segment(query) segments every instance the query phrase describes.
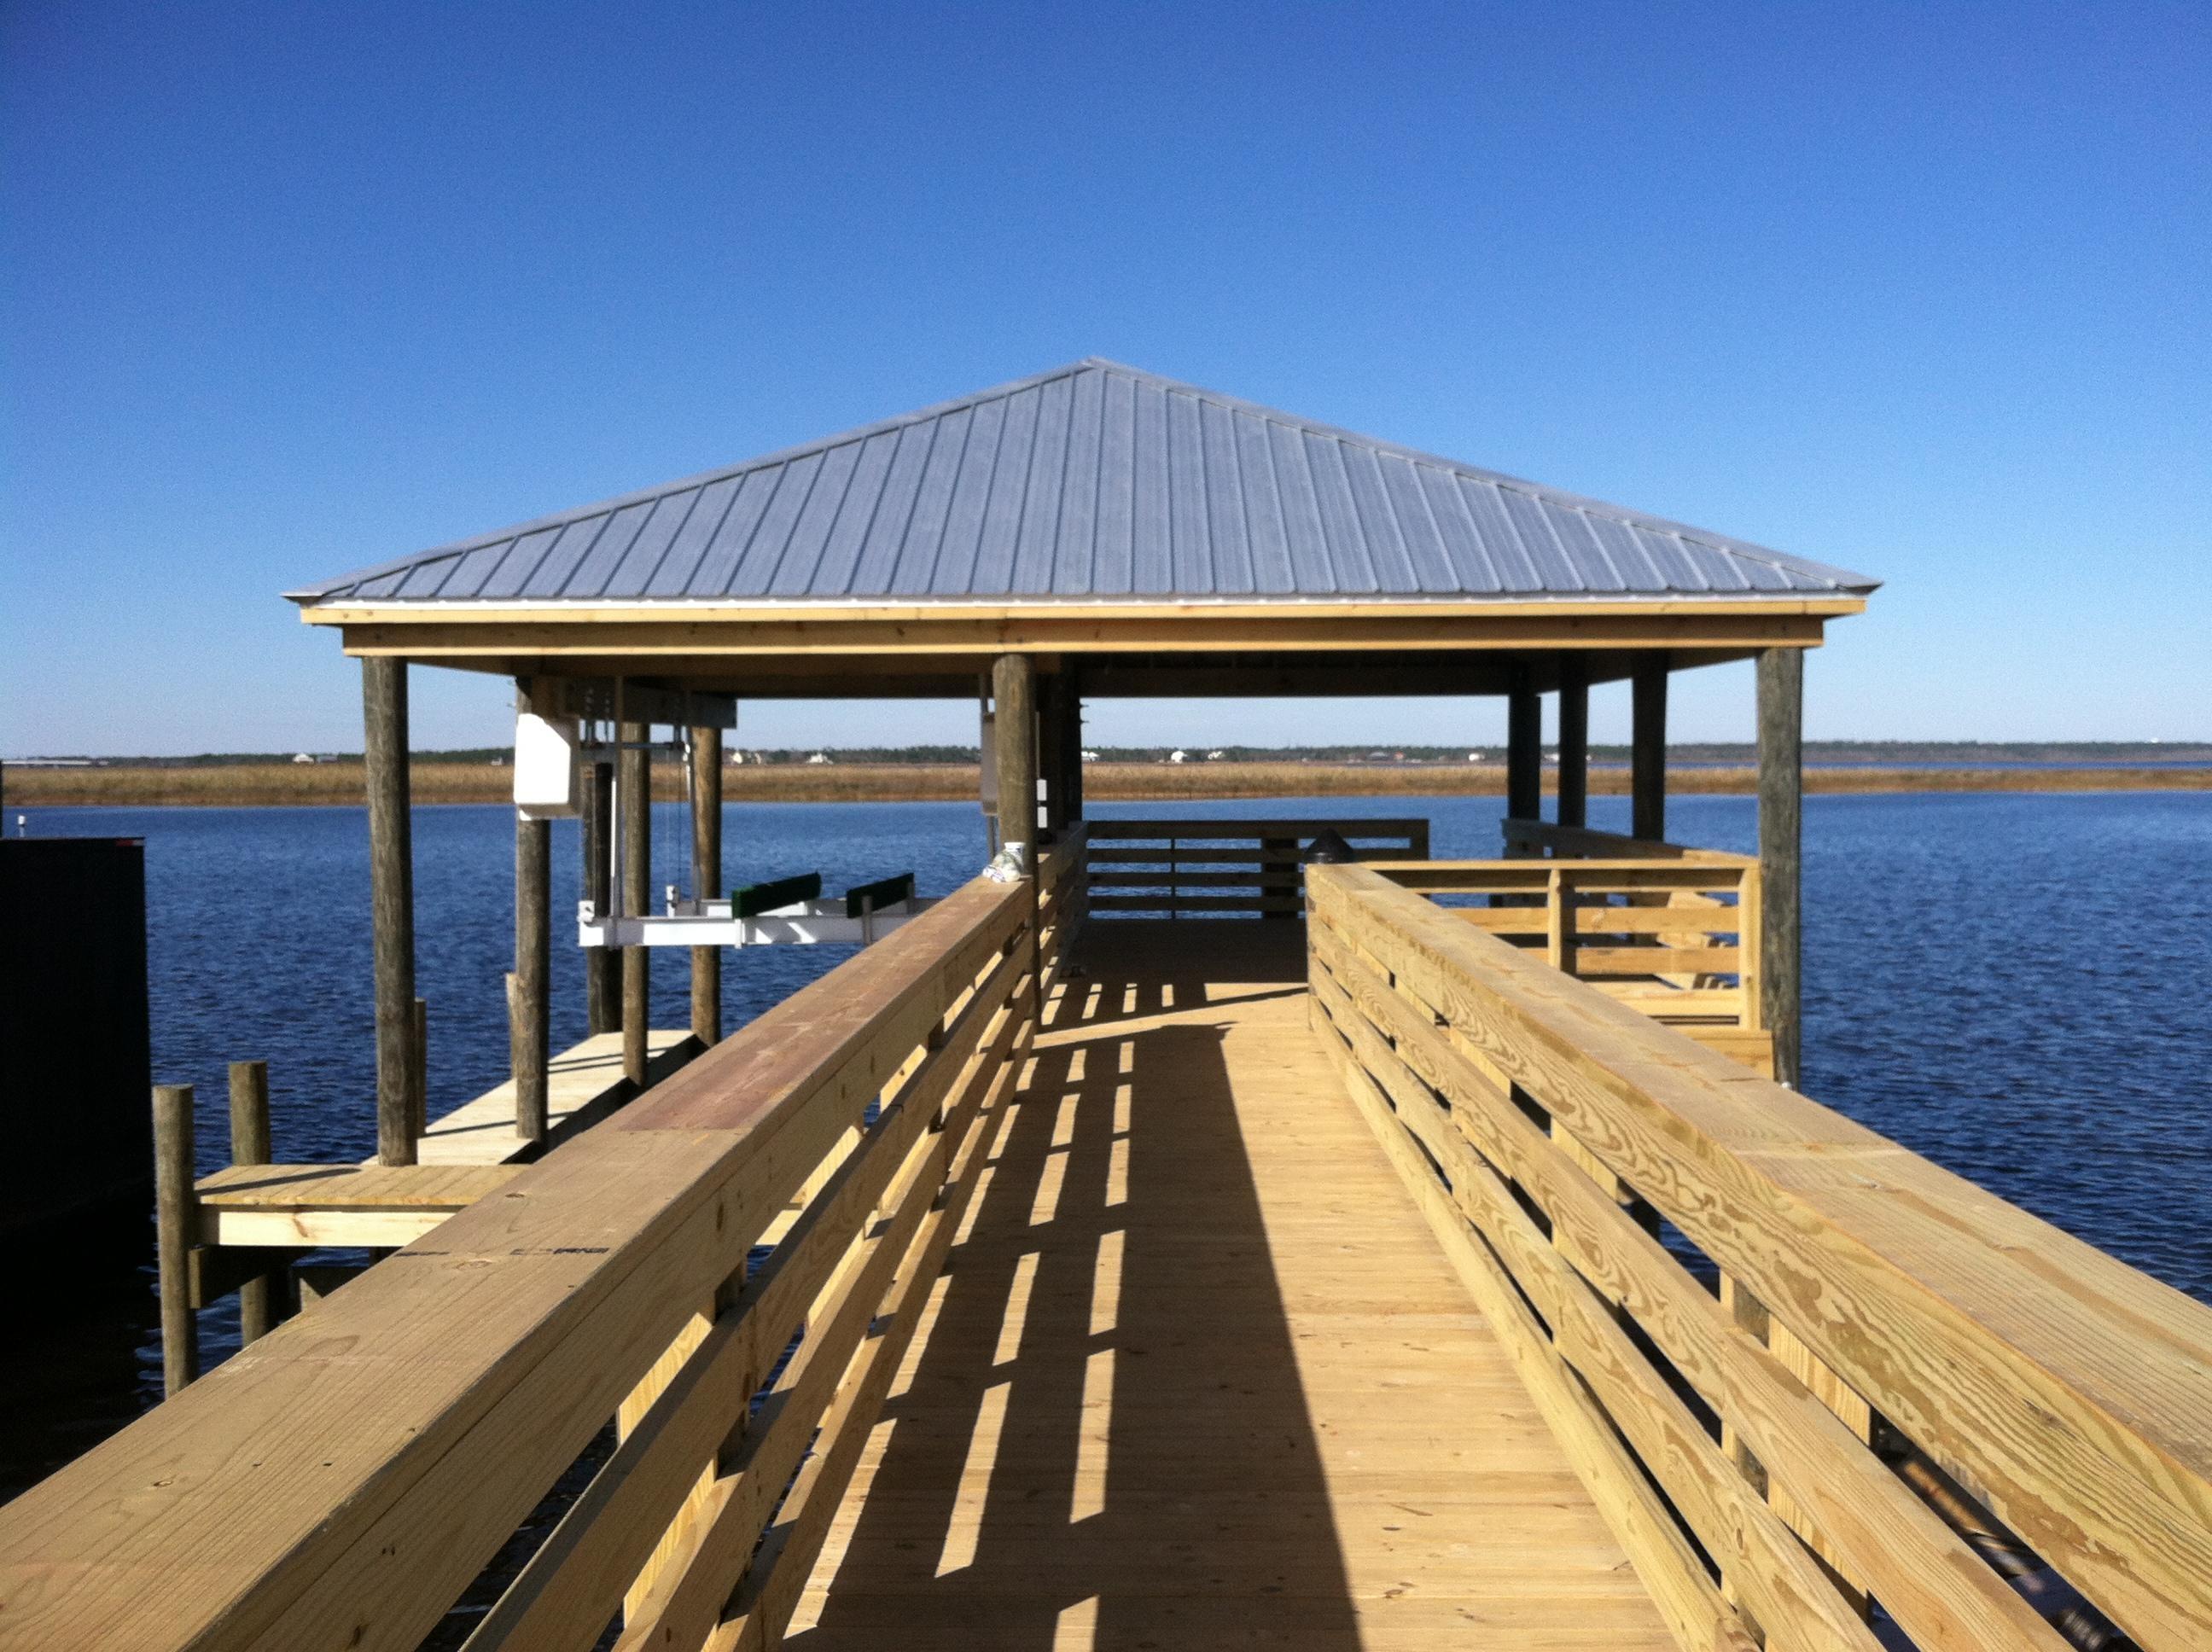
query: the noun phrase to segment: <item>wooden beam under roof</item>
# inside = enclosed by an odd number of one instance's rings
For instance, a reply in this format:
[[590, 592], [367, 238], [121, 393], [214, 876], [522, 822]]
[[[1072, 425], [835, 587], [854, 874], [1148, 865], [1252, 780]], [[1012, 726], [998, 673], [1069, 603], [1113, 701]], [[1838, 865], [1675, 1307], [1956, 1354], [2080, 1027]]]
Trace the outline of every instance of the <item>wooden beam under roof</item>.
[[632, 675], [666, 676], [665, 660], [708, 656], [740, 659], [833, 658], [972, 659], [1010, 652], [1109, 655], [1165, 652], [1216, 654], [1281, 652], [1310, 654], [1441, 651], [1475, 653], [1571, 650], [1749, 650], [1819, 646], [1827, 615], [1815, 612], [1767, 612], [1771, 604], [1714, 604], [1695, 612], [1618, 611], [1621, 604], [1526, 604], [1512, 614], [1458, 612], [1450, 605], [1409, 612], [1401, 605], [1337, 612], [1287, 604], [1270, 615], [1198, 611], [1009, 611], [997, 617], [888, 619], [811, 612], [771, 619], [701, 618], [681, 610], [651, 618], [613, 617], [579, 625], [575, 618], [427, 610], [342, 622], [348, 653], [443, 663], [498, 655], [551, 662], [568, 657], [619, 658]]

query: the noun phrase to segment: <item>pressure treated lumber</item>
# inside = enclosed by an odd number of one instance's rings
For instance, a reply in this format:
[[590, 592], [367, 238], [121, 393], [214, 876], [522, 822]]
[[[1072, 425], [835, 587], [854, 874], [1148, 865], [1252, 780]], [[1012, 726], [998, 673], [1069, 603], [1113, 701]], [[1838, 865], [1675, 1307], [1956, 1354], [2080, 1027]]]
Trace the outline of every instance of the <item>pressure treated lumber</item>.
[[1085, 1645], [1428, 1649], [1502, 1638], [1516, 1646], [1656, 1651], [1673, 1642], [1518, 1382], [1505, 1351], [1465, 1296], [1307, 1030], [1297, 926], [1198, 921], [1086, 930], [1082, 965], [1050, 1001], [1032, 1067], [996, 1138], [973, 1216], [836, 1514], [792, 1625], [793, 1649]]
[[[515, 847], [515, 953], [514, 996], [510, 1010], [510, 1069], [515, 1093], [515, 1126], [518, 1135], [529, 1141], [543, 1140], [548, 1128], [548, 1064], [550, 1060], [550, 820], [526, 820], [517, 811]], [[518, 710], [527, 713], [533, 708], [526, 679], [518, 692]]]
[[[1361, 944], [1480, 1061], [1530, 1097], [1783, 1321], [1813, 1356], [1977, 1497], [2146, 1647], [2188, 1647], [2212, 1631], [2212, 1446], [2202, 1422], [2212, 1411], [2212, 1311], [1799, 1096], [1726, 1066], [1619, 1005], [1355, 866], [1309, 871], [1317, 910], [1358, 914]], [[1879, 1521], [1828, 1526], [1831, 1540], [1859, 1542], [1852, 1566], [1893, 1611], [1916, 1576], [1881, 1560]], [[1799, 1505], [1816, 1508], [1831, 1494], [1802, 1453], [1759, 1454]], [[2042, 1644], [2025, 1629], [2006, 1640], [1967, 1636], [1962, 1644]], [[1930, 1568], [1923, 1582], [1957, 1581]]]

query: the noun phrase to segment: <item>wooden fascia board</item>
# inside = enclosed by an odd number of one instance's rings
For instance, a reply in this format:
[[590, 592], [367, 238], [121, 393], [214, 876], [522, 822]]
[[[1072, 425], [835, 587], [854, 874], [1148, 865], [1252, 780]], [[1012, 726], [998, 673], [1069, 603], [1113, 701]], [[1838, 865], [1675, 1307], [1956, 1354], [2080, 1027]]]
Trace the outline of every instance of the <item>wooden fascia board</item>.
[[1492, 599], [1248, 600], [901, 604], [811, 603], [753, 604], [565, 602], [511, 603], [336, 602], [302, 608], [304, 623], [329, 626], [390, 623], [493, 623], [526, 620], [546, 624], [840, 623], [899, 624], [927, 622], [1133, 621], [1171, 620], [1183, 623], [1243, 619], [1482, 618], [1566, 613], [1594, 616], [1708, 615], [1844, 616], [1864, 611], [1864, 597], [1823, 596], [1635, 599], [1619, 598]]
[[1260, 649], [1298, 653], [1407, 650], [1724, 649], [1820, 646], [1826, 615], [1710, 609], [1703, 612], [1609, 614], [1563, 607], [1507, 615], [1401, 614], [1387, 610], [1323, 616], [1280, 610], [1265, 616], [1168, 616], [1153, 618], [1034, 614], [994, 619], [878, 621], [848, 617], [731, 621], [664, 616], [653, 622], [606, 618], [593, 623], [440, 615], [345, 623], [343, 639], [348, 653], [422, 659], [500, 654], [552, 659], [572, 655], [633, 659], [644, 671], [655, 658], [683, 656], [939, 655], [985, 653], [1237, 653]]

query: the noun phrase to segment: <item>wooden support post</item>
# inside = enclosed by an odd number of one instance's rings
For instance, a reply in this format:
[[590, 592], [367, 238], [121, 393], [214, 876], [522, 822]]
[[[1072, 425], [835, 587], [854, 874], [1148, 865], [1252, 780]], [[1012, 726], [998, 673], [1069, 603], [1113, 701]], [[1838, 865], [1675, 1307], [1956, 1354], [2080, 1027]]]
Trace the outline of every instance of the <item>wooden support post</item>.
[[[550, 940], [550, 821], [524, 819], [518, 811], [515, 841], [514, 967], [509, 986], [510, 1065], [514, 1091], [517, 1134], [524, 1141], [542, 1141], [548, 1128], [549, 1108]], [[530, 681], [518, 683], [518, 712], [535, 710]]]
[[1801, 1081], [1801, 859], [1802, 794], [1802, 720], [1803, 654], [1798, 648], [1769, 648], [1759, 654], [1756, 666], [1759, 763], [1758, 824], [1760, 882], [1759, 955], [1761, 1018], [1772, 1036], [1776, 1079], [1795, 1089]]
[[1079, 691], [1080, 682], [1072, 664], [1064, 667], [1061, 738], [1064, 743], [1063, 778], [1067, 792], [1066, 823], [1071, 827], [1083, 820], [1085, 805], [1082, 725], [1082, 702]]
[[191, 1308], [189, 1250], [192, 1242], [195, 1166], [193, 1119], [194, 1093], [191, 1085], [156, 1085], [153, 1097], [159, 1296], [165, 1396], [173, 1396], [197, 1378], [198, 1369], [197, 1321]]
[[509, 977], [510, 1065], [514, 1089], [517, 1135], [524, 1141], [542, 1141], [548, 1129], [550, 1102], [550, 822], [517, 820], [515, 969]]
[[[604, 919], [612, 900], [613, 764], [597, 762], [591, 766], [581, 824], [584, 896]], [[620, 1017], [617, 954], [611, 948], [595, 947], [585, 950], [587, 1030], [594, 1036], [617, 1029]]]
[[1016, 849], [1024, 872], [1035, 872], [1036, 824], [1037, 734], [1032, 665], [1026, 655], [1010, 653], [998, 657], [993, 671], [999, 833], [1001, 847]]
[[413, 1014], [416, 990], [406, 662], [391, 656], [363, 659], [365, 774], [369, 833], [377, 1056], [378, 1158], [385, 1164], [415, 1163]]
[[1556, 817], [1559, 825], [1577, 827], [1587, 826], [1589, 690], [1587, 665], [1577, 657], [1569, 656], [1562, 660], [1559, 671], [1559, 760]]
[[[264, 1165], [272, 1162], [267, 1066], [264, 1060], [231, 1062], [228, 1072], [231, 1159], [235, 1165]], [[282, 1264], [272, 1271], [243, 1283], [239, 1290], [241, 1342], [248, 1345], [272, 1330], [277, 1316], [276, 1291], [286, 1272]]]
[[[693, 898], [702, 901], [722, 896], [721, 851], [723, 814], [721, 731], [719, 727], [695, 726], [690, 731], [692, 762], [691, 796]], [[708, 1047], [720, 1041], [721, 1023], [721, 952], [720, 947], [705, 946], [690, 948], [691, 1032]]]
[[1526, 666], [1516, 666], [1508, 698], [1508, 817], [1538, 821], [1541, 815], [1540, 790], [1540, 698], [1529, 683]]
[[[623, 744], [617, 796], [622, 853], [623, 910], [626, 916], [646, 916], [651, 908], [650, 853], [651, 754], [647, 748], [650, 726], [626, 722], [621, 726]], [[643, 1087], [647, 1076], [650, 1002], [649, 948], [636, 945], [622, 950], [622, 1023], [625, 1075], [634, 1086]]]
[[1638, 657], [1632, 676], [1632, 836], [1656, 842], [1665, 839], [1667, 709], [1668, 658], [1664, 652]]

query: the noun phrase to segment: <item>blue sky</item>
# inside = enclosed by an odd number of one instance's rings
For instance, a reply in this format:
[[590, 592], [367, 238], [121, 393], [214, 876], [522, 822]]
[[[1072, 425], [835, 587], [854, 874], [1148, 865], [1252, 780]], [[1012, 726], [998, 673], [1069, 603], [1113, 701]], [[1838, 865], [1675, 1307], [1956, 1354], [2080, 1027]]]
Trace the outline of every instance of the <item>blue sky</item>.
[[[359, 747], [356, 672], [276, 594], [305, 580], [749, 455], [1091, 354], [1885, 577], [1869, 615], [1837, 626], [1808, 672], [1808, 732], [1844, 738], [2212, 738], [2212, 9], [2176, 5], [1350, 7], [416, 6], [20, 4], [0, 9], [0, 753]], [[1094, 739], [1495, 741], [1498, 705], [1412, 701], [1100, 708]], [[749, 707], [748, 744], [967, 737], [969, 708]], [[507, 690], [495, 680], [417, 671], [418, 744], [502, 742]], [[1729, 667], [1679, 679], [1677, 738], [1738, 738], [1751, 728], [1747, 671]], [[1593, 732], [1618, 738], [1626, 705], [1601, 693]]]

